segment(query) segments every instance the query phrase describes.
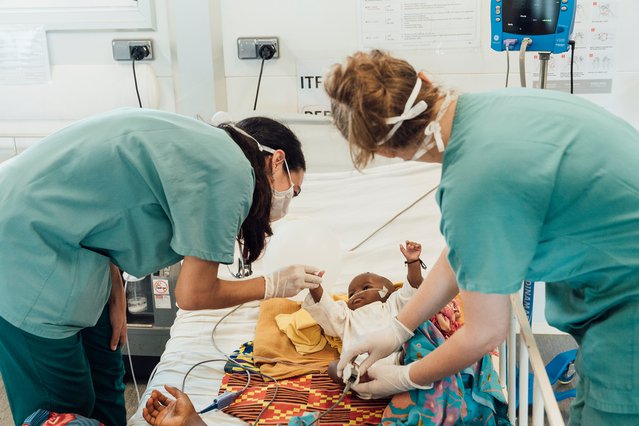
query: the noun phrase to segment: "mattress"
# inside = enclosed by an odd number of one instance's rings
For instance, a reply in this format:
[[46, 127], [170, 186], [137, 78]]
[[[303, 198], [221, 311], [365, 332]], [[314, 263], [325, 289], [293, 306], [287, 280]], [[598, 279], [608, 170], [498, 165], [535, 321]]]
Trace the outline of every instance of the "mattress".
[[[405, 280], [406, 269], [398, 245], [409, 239], [422, 243], [422, 259], [428, 267], [433, 264], [444, 246], [444, 242], [439, 230], [439, 210], [434, 197], [441, 173], [441, 166], [422, 163], [408, 162], [387, 165], [364, 170], [323, 173], [307, 173], [301, 194], [291, 202], [289, 214], [273, 226], [274, 234], [263, 258], [252, 266], [256, 275], [267, 272], [276, 266], [274, 259], [287, 259], [287, 256], [273, 256], [274, 247], [283, 248], [277, 235], [287, 235], [290, 240], [290, 248], [294, 253], [296, 244], [304, 241], [304, 235], [292, 238], [286, 229], [294, 224], [307, 223], [316, 236], [318, 230], [338, 248], [333, 254], [338, 259], [327, 276], [326, 289], [333, 293], [345, 293], [349, 282], [357, 274], [369, 271], [388, 277], [393, 283]], [[211, 339], [213, 328], [232, 308], [219, 310], [186, 311], [179, 309], [166, 348], [142, 398], [141, 406], [128, 423], [132, 425], [146, 425], [141, 415], [142, 407], [153, 389], [163, 389], [164, 383], [181, 388], [186, 372], [196, 364], [208, 360], [221, 359], [223, 355], [216, 350]], [[242, 306], [222, 321], [215, 332], [215, 341], [222, 351], [229, 354], [243, 343], [253, 338], [259, 309], [259, 302], [251, 302]], [[224, 373], [222, 361], [211, 361], [198, 366], [188, 374], [184, 388], [198, 411], [208, 405], [217, 394]], [[211, 412], [201, 416], [206, 423], [212, 425], [239, 425], [245, 423], [222, 412]], [[293, 299], [302, 300], [307, 292], [303, 292]], [[228, 275], [227, 268], [221, 267], [222, 274]]]

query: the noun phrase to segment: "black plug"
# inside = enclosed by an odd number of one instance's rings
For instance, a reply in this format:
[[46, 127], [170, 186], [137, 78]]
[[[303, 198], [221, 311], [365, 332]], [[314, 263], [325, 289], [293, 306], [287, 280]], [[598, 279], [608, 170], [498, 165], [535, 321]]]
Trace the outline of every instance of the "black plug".
[[264, 44], [259, 48], [258, 53], [260, 57], [264, 60], [267, 60], [272, 59], [276, 52], [275, 47], [271, 44]]
[[139, 61], [149, 56], [150, 52], [149, 48], [146, 46], [134, 46], [130, 47], [130, 54], [132, 59], [136, 61]]

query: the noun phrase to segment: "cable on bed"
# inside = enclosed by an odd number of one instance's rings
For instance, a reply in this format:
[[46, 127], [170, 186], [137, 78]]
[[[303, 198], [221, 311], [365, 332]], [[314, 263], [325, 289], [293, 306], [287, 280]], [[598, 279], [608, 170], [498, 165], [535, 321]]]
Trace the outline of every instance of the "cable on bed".
[[[237, 306], [223, 316], [215, 325], [212, 331], [211, 337], [212, 343], [215, 349], [230, 362], [244, 369], [248, 374], [249, 368], [226, 355], [217, 345], [215, 338], [215, 333], [219, 325], [229, 316], [243, 306], [243, 304]], [[264, 373], [257, 371], [253, 371], [253, 373], [267, 378], [271, 380], [275, 383], [275, 390], [273, 396], [263, 409], [261, 410], [253, 424], [253, 425], [257, 425], [261, 417], [274, 401], [279, 390], [279, 384], [276, 379]], [[351, 389], [351, 383], [348, 382], [337, 401], [330, 407], [310, 423], [305, 426], [310, 426], [319, 422], [319, 420], [328, 414], [339, 405]], [[428, 194], [428, 193], [421, 197], [410, 206], [395, 216], [395, 218], [414, 205]], [[248, 387], [248, 383], [239, 393], [243, 392]], [[292, 363], [289, 364], [301, 365], [302, 364]], [[191, 369], [192, 369], [199, 364], [195, 364]], [[206, 360], [200, 363], [208, 362]]]
[[417, 198], [414, 202], [399, 212], [394, 216], [375, 230], [369, 235], [356, 245], [347, 251], [353, 252], [365, 243], [380, 231], [387, 226], [404, 213], [413, 207], [427, 196], [433, 192], [437, 189], [439, 185], [437, 185], [430, 189], [425, 193]]
[[[240, 391], [232, 392], [226, 392], [214, 398], [213, 402], [201, 410], [197, 412], [199, 415], [214, 410], [221, 410], [229, 405], [250, 386], [251, 378], [250, 371], [245, 370], [247, 377], [247, 381], [244, 387]], [[214, 362], [226, 362], [228, 359], [220, 358], [212, 359], [202, 361], [195, 364], [186, 372], [182, 382], [181, 391], [184, 392], [185, 384], [187, 377], [194, 368], [205, 363]]]
[[345, 387], [342, 393], [336, 402], [330, 407], [316, 418], [310, 423], [306, 424], [304, 422], [305, 426], [309, 426], [313, 425], [317, 423], [319, 424], [319, 420], [321, 419], [328, 414], [336, 407], [340, 404], [345, 396], [350, 390], [351, 386], [349, 382]]
[[[211, 336], [212, 343], [215, 349], [230, 362], [238, 366], [248, 373], [250, 369], [244, 365], [231, 358], [219, 349], [215, 340], [215, 333], [219, 325], [229, 316], [244, 305], [240, 304], [224, 315], [215, 325], [212, 331]], [[279, 390], [279, 383], [275, 378], [259, 371], [253, 371], [253, 373], [269, 379], [273, 381], [275, 385], [275, 389], [272, 397], [259, 413], [254, 422], [253, 425], [257, 425], [261, 417], [274, 401]], [[240, 393], [240, 394], [248, 387], [248, 383]]]

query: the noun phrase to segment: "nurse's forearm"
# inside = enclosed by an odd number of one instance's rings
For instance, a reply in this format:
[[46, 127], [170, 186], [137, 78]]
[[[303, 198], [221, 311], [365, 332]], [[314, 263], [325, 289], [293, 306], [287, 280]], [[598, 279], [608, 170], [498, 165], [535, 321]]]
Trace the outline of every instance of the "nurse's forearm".
[[460, 371], [478, 360], [486, 354], [497, 347], [504, 339], [507, 333], [509, 323], [510, 305], [509, 295], [483, 294], [472, 292], [462, 292], [462, 302], [465, 309], [466, 323], [457, 331], [446, 342], [424, 358], [411, 366], [409, 373], [411, 379], [415, 384], [425, 385]]
[[465, 327], [461, 327], [449, 340], [422, 359], [412, 364], [408, 374], [414, 383], [421, 385], [428, 385], [443, 378], [459, 372], [478, 360], [497, 346], [492, 346], [488, 344], [489, 340], [478, 341], [477, 336], [472, 336]]
[[233, 306], [250, 301], [263, 299], [265, 290], [265, 282], [263, 277], [258, 277], [246, 280], [236, 281], [222, 280], [217, 277], [219, 263], [207, 261], [192, 257], [185, 257], [180, 272], [176, 288], [176, 300], [179, 307], [186, 310], [215, 309]]
[[454, 273], [451, 268], [446, 257], [449, 249], [445, 248], [440, 255], [437, 261], [411, 300], [406, 304], [397, 317], [408, 329], [413, 330], [422, 323], [430, 318], [451, 300], [459, 291]]

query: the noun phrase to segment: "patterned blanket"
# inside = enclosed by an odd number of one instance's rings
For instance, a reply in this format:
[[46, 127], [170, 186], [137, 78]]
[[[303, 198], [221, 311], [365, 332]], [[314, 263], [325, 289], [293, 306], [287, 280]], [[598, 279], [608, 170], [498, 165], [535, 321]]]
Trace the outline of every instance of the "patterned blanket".
[[[331, 380], [326, 373], [315, 373], [278, 381], [279, 387], [275, 401], [268, 408], [260, 418], [259, 424], [268, 425], [287, 424], [290, 418], [294, 416], [300, 416], [307, 412], [324, 412], [338, 400], [342, 392], [342, 388]], [[321, 419], [322, 426], [335, 425], [348, 425], [381, 424], [382, 414], [390, 400], [363, 400], [349, 393], [344, 398], [339, 405]], [[276, 387], [275, 383], [271, 381], [267, 382], [257, 375], [251, 375], [251, 386], [223, 411], [252, 424], [262, 410], [273, 397]], [[246, 374], [230, 374], [226, 373], [221, 386], [220, 392], [241, 390], [246, 383]]]
[[[287, 424], [292, 416], [300, 416], [307, 412], [317, 412], [322, 413], [330, 408], [338, 400], [342, 393], [342, 387], [332, 381], [326, 373], [313, 373], [291, 378], [279, 380], [276, 399], [260, 417], [259, 425], [268, 425]], [[322, 426], [381, 424], [382, 414], [388, 403], [389, 399], [375, 400], [362, 400], [349, 392], [333, 410], [321, 419]], [[256, 373], [251, 375], [251, 384], [224, 412], [252, 424], [262, 410], [273, 397], [277, 385], [272, 381], [266, 381]], [[226, 373], [220, 387], [220, 394], [229, 391], [239, 391], [245, 386], [247, 378], [245, 373], [238, 373], [238, 367], [228, 362], [225, 368]], [[230, 357], [248, 367], [252, 366], [252, 342], [246, 342]]]

